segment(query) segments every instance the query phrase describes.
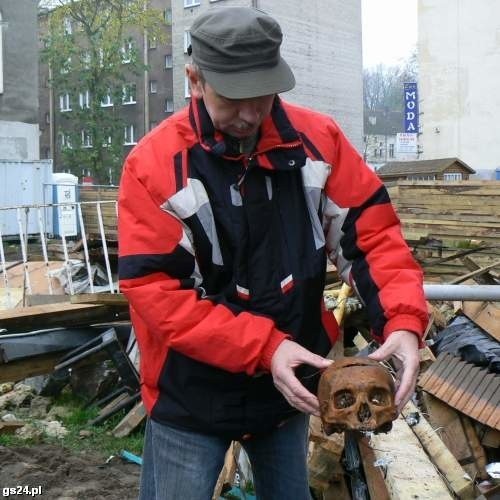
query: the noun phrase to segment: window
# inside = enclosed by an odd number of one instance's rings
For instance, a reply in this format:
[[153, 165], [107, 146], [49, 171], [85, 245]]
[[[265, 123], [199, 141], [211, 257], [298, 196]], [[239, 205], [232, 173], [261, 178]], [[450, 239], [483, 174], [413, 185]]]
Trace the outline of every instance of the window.
[[184, 53], [186, 53], [188, 52], [188, 48], [191, 44], [191, 34], [189, 30], [185, 30], [184, 33]]
[[51, 113], [47, 112], [45, 114], [45, 122], [46, 124], [50, 124], [50, 114]]
[[92, 138], [90, 132], [86, 130], [82, 130], [81, 134], [82, 142], [82, 148], [91, 148], [92, 146]]
[[131, 145], [136, 144], [135, 139], [135, 134], [134, 125], [128, 125], [124, 127], [124, 145]]
[[390, 158], [394, 158], [394, 145], [395, 144], [391, 143], [389, 145], [389, 156]]
[[80, 92], [79, 97], [79, 104], [81, 109], [88, 109], [90, 106], [90, 94], [88, 90], [84, 91], [86, 92]]
[[68, 57], [64, 62], [62, 68], [61, 66], [60, 73], [63, 74], [68, 74], [71, 68], [71, 57]]
[[135, 104], [136, 102], [136, 85], [135, 83], [131, 83], [123, 86], [123, 92], [122, 103], [125, 105], [131, 104]]
[[108, 90], [108, 92], [103, 98], [101, 101], [101, 107], [106, 107], [113, 106], [113, 104], [110, 90]]
[[124, 44], [121, 49], [122, 55], [122, 63], [126, 64], [131, 62], [134, 50], [134, 42], [133, 40], [129, 38], [124, 43]]
[[196, 0], [184, 0], [184, 7], [186, 8], [200, 5], [200, 2]]
[[112, 143], [112, 139], [111, 134], [103, 139], [103, 147], [109, 147]]
[[2, 15], [0, 11], [0, 94], [3, 94], [3, 46], [2, 48], [3, 40], [3, 34]]
[[148, 48], [151, 49], [156, 49], [157, 47], [157, 41], [156, 37], [152, 36], [148, 38]]
[[173, 67], [173, 59], [171, 54], [167, 54], [166, 56], [165, 54], [165, 68], [167, 68], [168, 69]]
[[189, 81], [186, 75], [185, 77], [185, 98], [189, 98], [191, 97], [190, 90]]
[[63, 21], [63, 23], [64, 33], [67, 35], [71, 35], [73, 31], [72, 28], [72, 23], [70, 18], [66, 17], [65, 17]]
[[61, 132], [60, 134], [59, 132], [59, 141], [60, 149], [72, 149], [70, 134]]
[[150, 93], [154, 94], [157, 93], [157, 81], [155, 80], [150, 80]]
[[165, 9], [164, 12], [164, 18], [165, 22], [167, 25], [171, 25], [172, 23], [172, 10], [170, 9]]
[[81, 58], [81, 62], [84, 69], [89, 69], [91, 64], [91, 54], [89, 50], [84, 50], [82, 53]]
[[66, 94], [61, 94], [59, 97], [59, 108], [61, 112], [67, 112], [71, 111], [71, 108], [70, 97], [69, 93], [64, 93]]
[[448, 181], [459, 181], [463, 179], [462, 173], [444, 173], [443, 178], [443, 180]]
[[165, 99], [165, 112], [170, 113], [172, 113], [174, 110], [174, 104], [172, 99]]

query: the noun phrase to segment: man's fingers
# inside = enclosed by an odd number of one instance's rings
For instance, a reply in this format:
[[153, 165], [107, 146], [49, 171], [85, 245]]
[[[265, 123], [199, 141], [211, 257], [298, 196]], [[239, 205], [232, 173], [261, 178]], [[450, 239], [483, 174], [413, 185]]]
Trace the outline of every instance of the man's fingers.
[[395, 396], [395, 403], [398, 407], [399, 412], [402, 408], [410, 398], [414, 390], [416, 384], [418, 373], [419, 366], [417, 361], [417, 363], [409, 361], [403, 368], [399, 386], [397, 392]]
[[294, 407], [306, 413], [311, 413], [315, 415], [319, 415], [319, 403], [317, 397], [306, 389], [295, 376], [290, 376], [288, 377], [278, 378], [275, 383], [276, 387], [280, 390], [290, 404]]
[[372, 353], [368, 355], [368, 358], [372, 359], [376, 361], [384, 361], [391, 357], [393, 353], [393, 349], [387, 344], [383, 344], [377, 349]]

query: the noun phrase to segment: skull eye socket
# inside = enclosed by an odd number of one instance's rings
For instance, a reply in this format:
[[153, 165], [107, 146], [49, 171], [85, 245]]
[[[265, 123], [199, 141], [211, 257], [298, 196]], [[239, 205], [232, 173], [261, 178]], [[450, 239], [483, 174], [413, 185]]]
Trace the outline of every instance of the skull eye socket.
[[346, 390], [336, 392], [333, 398], [334, 405], [336, 409], [342, 409], [347, 408], [353, 405], [356, 401], [355, 397], [350, 391]]
[[369, 393], [369, 397], [368, 399], [370, 403], [376, 406], [386, 406], [390, 404], [390, 400], [387, 391], [383, 389], [379, 388], [375, 388]]

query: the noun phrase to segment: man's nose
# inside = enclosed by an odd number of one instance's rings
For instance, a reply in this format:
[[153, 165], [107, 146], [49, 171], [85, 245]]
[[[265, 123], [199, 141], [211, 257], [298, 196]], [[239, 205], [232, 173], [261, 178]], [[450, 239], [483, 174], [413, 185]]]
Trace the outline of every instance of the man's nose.
[[261, 117], [262, 112], [257, 102], [249, 100], [244, 102], [240, 103], [238, 116], [242, 120], [250, 124], [254, 124], [258, 123]]

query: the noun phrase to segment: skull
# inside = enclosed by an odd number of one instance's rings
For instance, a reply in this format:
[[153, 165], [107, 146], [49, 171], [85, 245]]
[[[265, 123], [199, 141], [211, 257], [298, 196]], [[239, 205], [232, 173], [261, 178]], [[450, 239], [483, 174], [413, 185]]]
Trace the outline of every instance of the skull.
[[349, 430], [387, 432], [392, 429], [392, 421], [397, 417], [397, 411], [394, 403], [395, 387], [390, 373], [377, 362], [368, 358], [346, 357], [335, 362], [321, 374], [318, 389], [318, 396], [324, 432], [328, 434]]

